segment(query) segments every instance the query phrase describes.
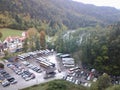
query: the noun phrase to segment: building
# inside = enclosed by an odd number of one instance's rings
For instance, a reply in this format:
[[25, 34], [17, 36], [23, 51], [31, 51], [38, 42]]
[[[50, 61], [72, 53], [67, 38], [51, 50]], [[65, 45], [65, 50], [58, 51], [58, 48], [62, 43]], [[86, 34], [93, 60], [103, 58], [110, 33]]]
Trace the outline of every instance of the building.
[[5, 39], [3, 43], [4, 45], [4, 49], [9, 51], [12, 52], [17, 52], [15, 51], [19, 50], [23, 48], [23, 43], [26, 38], [24, 34], [22, 37], [18, 36], [10, 36]]

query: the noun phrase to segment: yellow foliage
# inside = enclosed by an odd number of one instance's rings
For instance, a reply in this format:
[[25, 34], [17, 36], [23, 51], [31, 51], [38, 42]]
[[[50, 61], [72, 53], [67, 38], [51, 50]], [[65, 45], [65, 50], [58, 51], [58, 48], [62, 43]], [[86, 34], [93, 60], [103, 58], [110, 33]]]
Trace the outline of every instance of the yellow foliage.
[[27, 36], [30, 38], [37, 35], [38, 32], [37, 31], [35, 28], [29, 28], [27, 32]]
[[11, 16], [0, 14], [0, 27], [7, 27], [8, 26], [12, 23], [12, 19], [9, 17]]
[[22, 18], [26, 21], [30, 21], [31, 17], [29, 14], [26, 15]]

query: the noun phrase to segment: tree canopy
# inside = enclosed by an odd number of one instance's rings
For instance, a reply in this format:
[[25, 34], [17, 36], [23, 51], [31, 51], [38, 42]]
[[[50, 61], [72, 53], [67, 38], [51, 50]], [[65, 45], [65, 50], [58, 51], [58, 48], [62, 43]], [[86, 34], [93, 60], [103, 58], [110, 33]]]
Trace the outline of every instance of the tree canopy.
[[2, 68], [4, 68], [4, 64], [0, 63], [0, 68], [4, 69]]
[[109, 26], [108, 28], [101, 30], [96, 29], [96, 31], [91, 32], [89, 38], [87, 38], [87, 41], [83, 44], [82, 48], [83, 54], [83, 63], [89, 64], [95, 68], [99, 71], [101, 72], [105, 72], [112, 75], [116, 75], [116, 76], [120, 74], [120, 58], [119, 60], [120, 56], [120, 52], [119, 54], [120, 46], [119, 47], [120, 43], [120, 30], [119, 26], [120, 24], [118, 23], [112, 26]]

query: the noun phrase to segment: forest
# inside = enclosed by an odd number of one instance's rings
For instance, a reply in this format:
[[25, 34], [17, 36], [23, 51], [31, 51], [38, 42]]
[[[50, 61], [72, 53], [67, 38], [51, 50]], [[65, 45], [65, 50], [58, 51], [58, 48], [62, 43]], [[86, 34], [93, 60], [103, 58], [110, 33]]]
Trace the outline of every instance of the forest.
[[68, 33], [64, 32], [63, 31], [60, 35], [60, 32], [58, 38], [55, 43], [55, 49], [60, 52], [71, 53], [79, 60], [81, 60], [84, 66], [85, 65], [89, 67], [87, 68], [95, 68], [102, 73], [105, 72], [111, 75], [119, 76], [120, 72], [120, 51], [119, 53], [120, 47], [120, 23], [116, 23], [116, 24], [108, 26], [109, 27], [104, 28], [97, 26], [93, 28], [93, 26], [91, 29], [91, 27], [79, 29], [76, 31], [72, 31]]
[[52, 35], [56, 35], [54, 34], [58, 32], [57, 31], [65, 29], [76, 29], [80, 27], [86, 27], [91, 26], [93, 27], [100, 23], [101, 26], [105, 26], [111, 24], [120, 20], [120, 11], [114, 8], [110, 7], [99, 7], [92, 5], [88, 5], [81, 3], [75, 2], [71, 0], [31, 0], [0, 0], [0, 26], [1, 28], [5, 27], [15, 29], [20, 29], [24, 30], [28, 29], [32, 27], [39, 29], [43, 28], [43, 27], [47, 29], [49, 33], [47, 34]]

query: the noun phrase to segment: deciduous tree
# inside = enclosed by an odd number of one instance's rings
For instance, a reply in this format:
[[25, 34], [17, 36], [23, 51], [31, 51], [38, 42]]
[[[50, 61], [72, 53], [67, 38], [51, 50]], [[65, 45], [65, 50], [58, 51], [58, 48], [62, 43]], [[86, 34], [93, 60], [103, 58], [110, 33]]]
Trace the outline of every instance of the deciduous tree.
[[0, 63], [0, 68], [4, 68], [4, 64]]
[[[38, 37], [38, 33], [36, 29], [35, 28], [31, 28], [29, 29], [28, 29], [27, 33], [28, 43], [29, 49], [32, 51], [34, 51], [36, 46], [35, 45], [37, 44], [35, 44]], [[38, 41], [38, 43], [39, 43], [39, 42]]]
[[40, 31], [40, 44], [42, 49], [45, 49], [46, 47], [46, 41], [45, 37], [46, 37], [45, 31], [41, 30], [43, 31]]

